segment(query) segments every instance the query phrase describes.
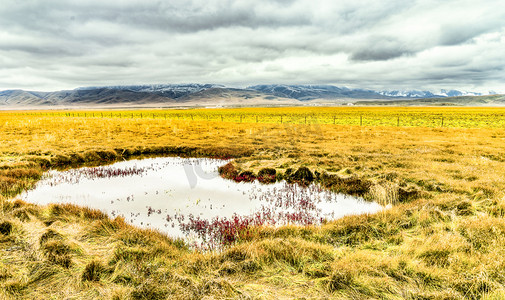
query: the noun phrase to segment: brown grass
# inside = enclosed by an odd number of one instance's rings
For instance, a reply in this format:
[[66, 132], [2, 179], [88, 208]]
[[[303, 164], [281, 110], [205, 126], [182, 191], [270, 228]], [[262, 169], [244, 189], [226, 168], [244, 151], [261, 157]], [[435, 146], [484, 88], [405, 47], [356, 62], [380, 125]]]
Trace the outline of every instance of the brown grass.
[[[505, 297], [505, 222], [505, 180], [505, 130], [496, 126], [481, 128], [447, 128], [310, 124], [243, 123], [199, 120], [190, 122], [188, 115], [196, 112], [176, 112], [187, 119], [92, 118], [43, 115], [0, 113], [0, 298], [12, 299], [23, 298], [131, 299], [276, 298], [435, 299], [500, 299]], [[276, 178], [290, 177], [304, 166], [313, 174], [314, 179], [332, 190], [361, 194], [368, 198], [395, 205], [392, 209], [372, 215], [349, 216], [317, 227], [258, 227], [220, 253], [199, 253], [188, 250], [181, 241], [175, 241], [158, 232], [134, 228], [121, 219], [112, 220], [99, 211], [70, 205], [51, 205], [43, 207], [8, 199], [34, 184], [48, 167], [61, 167], [107, 163], [113, 160], [149, 155], [234, 157], [233, 168], [239, 174], [247, 170], [257, 177], [264, 168], [274, 169]], [[360, 113], [391, 116], [395, 110], [390, 108], [384, 113], [374, 108]], [[480, 110], [464, 109], [461, 116], [470, 120], [473, 114], [483, 114]], [[272, 118], [278, 112], [260, 109], [255, 112]], [[426, 109], [425, 114], [437, 113], [437, 109]], [[493, 109], [486, 109], [485, 114], [493, 114]], [[220, 110], [213, 110], [212, 115], [217, 116]]]

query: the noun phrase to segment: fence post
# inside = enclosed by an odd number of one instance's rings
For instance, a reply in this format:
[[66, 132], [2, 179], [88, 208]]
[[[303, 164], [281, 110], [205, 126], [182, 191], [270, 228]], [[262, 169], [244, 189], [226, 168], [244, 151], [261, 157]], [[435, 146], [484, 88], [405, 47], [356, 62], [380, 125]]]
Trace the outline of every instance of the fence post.
[[221, 114], [221, 121], [223, 121], [223, 116]]
[[333, 116], [333, 123], [335, 126], [336, 122], [336, 116]]
[[362, 116], [360, 114], [360, 126], [362, 126]]
[[258, 116], [256, 116], [256, 123], [258, 123]]
[[283, 116], [281, 114], [281, 118], [280, 122], [282, 125], [283, 121]]
[[442, 115], [441, 122], [441, 127], [445, 126], [444, 125], [444, 118]]
[[399, 127], [400, 119], [398, 115], [397, 120], [397, 127]]

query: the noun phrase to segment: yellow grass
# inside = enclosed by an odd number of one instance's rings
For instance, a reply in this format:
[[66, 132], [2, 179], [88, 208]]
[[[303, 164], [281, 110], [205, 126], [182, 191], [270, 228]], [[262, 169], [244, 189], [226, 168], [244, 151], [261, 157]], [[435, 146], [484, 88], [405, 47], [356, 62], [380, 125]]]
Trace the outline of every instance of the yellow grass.
[[[500, 299], [504, 296], [505, 268], [505, 198], [505, 150], [504, 109], [492, 108], [270, 108], [152, 111], [85, 111], [0, 112], [0, 229], [6, 228], [0, 235], [0, 298], [100, 298], [104, 299], [225, 298], [305, 298], [472, 299]], [[167, 155], [233, 157], [236, 169], [257, 172], [264, 167], [275, 168], [280, 174], [303, 165], [328, 177], [320, 182], [332, 189], [350, 192], [357, 180], [366, 183], [365, 197], [396, 205], [391, 209], [380, 214], [348, 217], [317, 227], [256, 228], [253, 234], [220, 253], [197, 253], [187, 250], [182, 243], [155, 232], [135, 229], [119, 219], [110, 220], [98, 212], [67, 205], [41, 207], [7, 199], [32, 185], [47, 168], [99, 164], [143, 155]]]
[[123, 110], [95, 111], [97, 110], [77, 111], [22, 111], [10, 113], [11, 115], [22, 116], [40, 116], [78, 118], [95, 118], [106, 119], [111, 118], [134, 119], [146, 119], [208, 121], [251, 123], [315, 124], [353, 125], [374, 126], [404, 126], [442, 127], [483, 128], [505, 128], [505, 108], [487, 107], [474, 108], [470, 107], [451, 108], [437, 107], [347, 107], [293, 107], [259, 108], [211, 109], [203, 109], [141, 110], [137, 111]]

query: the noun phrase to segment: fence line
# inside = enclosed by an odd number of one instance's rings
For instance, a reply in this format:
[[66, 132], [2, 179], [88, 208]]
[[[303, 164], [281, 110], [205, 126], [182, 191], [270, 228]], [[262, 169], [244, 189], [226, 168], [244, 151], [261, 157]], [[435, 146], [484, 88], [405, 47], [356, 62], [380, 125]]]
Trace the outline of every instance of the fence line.
[[[367, 114], [330, 114], [324, 115], [302, 114], [208, 114], [189, 113], [187, 114], [156, 113], [134, 112], [130, 113], [118, 112], [105, 113], [85, 112], [38, 112], [33, 113], [21, 113], [22, 115], [35, 116], [66, 117], [103, 118], [137, 119], [172, 120], [201, 121], [247, 123], [297, 124], [317, 124], [321, 125], [330, 124], [337, 125], [382, 126], [411, 127], [409, 126], [430, 127], [488, 127], [501, 128], [505, 127], [505, 123], [502, 118], [477, 114], [457, 115], [450, 117], [441, 114], [425, 115], [410, 114], [375, 116]], [[462, 123], [466, 120], [468, 123]], [[470, 116], [466, 119], [465, 116]]]

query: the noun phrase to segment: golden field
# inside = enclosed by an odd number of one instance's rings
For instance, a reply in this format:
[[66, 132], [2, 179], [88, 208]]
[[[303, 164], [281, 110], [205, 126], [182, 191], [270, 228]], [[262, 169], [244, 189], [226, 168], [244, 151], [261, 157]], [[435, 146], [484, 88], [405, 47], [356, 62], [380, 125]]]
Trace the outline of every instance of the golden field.
[[340, 107], [292, 107], [204, 109], [136, 110], [116, 110], [100, 111], [96, 110], [78, 111], [37, 111], [19, 112], [15, 115], [66, 117], [107, 118], [181, 120], [256, 123], [313, 124], [388, 126], [452, 127], [465, 128], [505, 128], [505, 108], [489, 107], [474, 108], [470, 107], [449, 108], [439, 107], [357, 107], [342, 106]]
[[[67, 298], [78, 299], [202, 299], [343, 298], [368, 299], [503, 299], [505, 295], [505, 178], [505, 108], [377, 108], [349, 107], [327, 108], [304, 107], [133, 111], [21, 111], [0, 113], [0, 193], [0, 298], [13, 299]], [[45, 169], [104, 163], [149, 155], [233, 157], [236, 169], [255, 172], [266, 167], [275, 168], [279, 174], [303, 166], [324, 175], [319, 183], [333, 190], [361, 195], [368, 199], [394, 204], [393, 208], [374, 215], [350, 216], [315, 227], [253, 228], [253, 233], [220, 252], [201, 253], [187, 249], [184, 244], [156, 232], [137, 229], [118, 219], [112, 220], [98, 211], [67, 205], [38, 206], [15, 200], [15, 195], [34, 184]]]

